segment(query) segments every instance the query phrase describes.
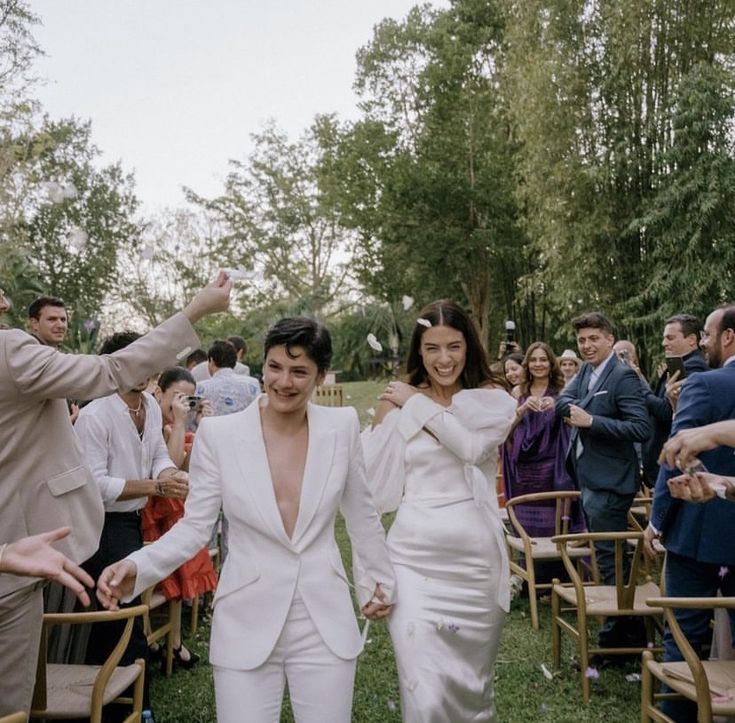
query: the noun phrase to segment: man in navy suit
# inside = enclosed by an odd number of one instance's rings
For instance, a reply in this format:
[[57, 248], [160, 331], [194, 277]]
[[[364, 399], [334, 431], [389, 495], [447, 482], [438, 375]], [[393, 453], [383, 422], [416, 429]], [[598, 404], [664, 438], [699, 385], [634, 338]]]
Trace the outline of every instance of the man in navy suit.
[[[668, 372], [664, 369], [657, 382], [654, 390], [644, 389], [646, 405], [653, 422], [653, 433], [648, 442], [644, 444], [642, 449], [644, 478], [648, 486], [653, 486], [658, 476], [659, 467], [658, 458], [664, 443], [668, 439], [671, 429], [674, 409], [667, 394]], [[678, 356], [682, 357], [686, 375], [708, 370], [708, 366], [699, 348], [699, 342], [703, 324], [697, 317], [689, 314], [678, 314], [668, 319], [665, 324], [662, 341], [662, 346], [666, 357]]]
[[[651, 433], [651, 424], [641, 392], [641, 382], [633, 369], [619, 361], [613, 350], [614, 340], [612, 324], [602, 313], [592, 312], [576, 318], [571, 322], [577, 337], [577, 344], [584, 363], [576, 376], [557, 398], [556, 411], [573, 429], [566, 462], [581, 491], [582, 505], [589, 530], [593, 532], [625, 531], [628, 527], [627, 516], [633, 500], [640, 487], [640, 467], [634, 443], [646, 441]], [[617, 618], [609, 620], [600, 632], [599, 642], [602, 647], [624, 647], [645, 643], [645, 633], [638, 621]], [[615, 584], [614, 543], [606, 542], [596, 544], [598, 566], [605, 584]]]
[[[705, 504], [699, 505], [672, 498], [666, 481], [680, 472], [662, 465], [655, 487], [650, 523], [645, 533], [648, 553], [654, 555], [651, 542], [659, 534], [666, 548], [666, 591], [668, 596], [679, 597], [715, 596], [719, 589], [726, 596], [735, 596], [735, 509], [730, 502], [716, 498]], [[735, 418], [735, 305], [729, 305], [712, 311], [705, 323], [701, 344], [709, 365], [714, 371], [693, 374], [682, 386], [671, 433], [724, 420]], [[707, 610], [678, 610], [674, 614], [684, 634], [696, 649], [701, 649], [711, 638], [710, 624], [711, 612]], [[721, 446], [701, 454], [700, 460], [709, 471], [726, 476], [735, 476], [735, 449]], [[661, 709], [676, 721], [696, 720], [696, 706], [692, 703], [677, 701], [665, 701]], [[668, 628], [664, 635], [665, 661], [680, 661], [682, 657]], [[732, 626], [735, 631], [735, 617], [730, 610]]]

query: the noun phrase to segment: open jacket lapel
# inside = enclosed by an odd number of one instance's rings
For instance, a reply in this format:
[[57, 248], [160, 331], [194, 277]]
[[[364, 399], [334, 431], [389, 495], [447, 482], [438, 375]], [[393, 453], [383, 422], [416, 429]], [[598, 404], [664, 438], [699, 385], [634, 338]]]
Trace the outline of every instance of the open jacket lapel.
[[232, 453], [236, 460], [246, 489], [267, 526], [271, 529], [273, 536], [287, 546], [292, 544], [285, 531], [276, 500], [271, 477], [263, 435], [259, 409], [262, 397], [259, 397], [247, 407], [244, 413], [244, 423], [239, 429], [237, 437], [234, 441]]
[[310, 402], [308, 406], [309, 439], [308, 448], [302, 484], [298, 516], [291, 541], [296, 544], [308, 528], [318, 508], [324, 492], [332, 465], [335, 447], [335, 430], [323, 422], [322, 418], [321, 409]]

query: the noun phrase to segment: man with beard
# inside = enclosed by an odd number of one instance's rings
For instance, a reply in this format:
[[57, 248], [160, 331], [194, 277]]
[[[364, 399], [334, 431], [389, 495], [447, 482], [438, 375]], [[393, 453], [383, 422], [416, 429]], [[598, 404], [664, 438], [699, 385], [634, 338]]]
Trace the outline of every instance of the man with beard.
[[[667, 551], [665, 588], [667, 595], [673, 597], [714, 597], [719, 590], [725, 596], [735, 596], [735, 574], [729, 570], [731, 565], [735, 570], [735, 509], [732, 504], [718, 497], [703, 505], [672, 498], [667, 481], [681, 473], [662, 464], [655, 487], [650, 523], [645, 532], [648, 555], [654, 555], [652, 544], [654, 537], [660, 535]], [[714, 309], [705, 322], [701, 345], [712, 372], [692, 374], [681, 388], [672, 433], [717, 422], [735, 418], [735, 304]], [[710, 623], [711, 611], [675, 609], [676, 618], [684, 634], [696, 650], [700, 651], [711, 637]], [[735, 456], [731, 447], [721, 446], [701, 454], [700, 461], [711, 473], [727, 476], [735, 476]], [[676, 721], [696, 720], [696, 705], [687, 701], [665, 700], [662, 706], [663, 712]], [[664, 661], [681, 661], [682, 657], [668, 627], [664, 634]], [[730, 611], [732, 630], [735, 630], [735, 615]]]

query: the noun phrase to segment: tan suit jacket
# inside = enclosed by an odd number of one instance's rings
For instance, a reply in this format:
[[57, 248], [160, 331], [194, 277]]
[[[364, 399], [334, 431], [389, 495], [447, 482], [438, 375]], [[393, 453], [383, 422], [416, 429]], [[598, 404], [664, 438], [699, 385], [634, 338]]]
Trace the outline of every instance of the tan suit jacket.
[[[120, 352], [106, 356], [64, 354], [41, 344], [33, 337], [19, 330], [0, 330], [0, 542], [9, 542], [64, 525], [72, 526], [72, 534], [56, 546], [77, 563], [86, 560], [96, 551], [103, 522], [103, 507], [98, 487], [87, 466], [69, 418], [66, 399], [91, 399], [130, 389], [147, 377], [175, 363], [178, 355], [198, 346], [198, 340], [188, 319], [180, 312]], [[33, 583], [34, 579], [0, 574], [0, 597]]]
[[359, 554], [362, 566], [356, 585], [360, 606], [372, 597], [377, 582], [391, 600], [396, 580], [386, 547], [385, 535], [366, 483], [357, 415], [353, 408], [329, 408], [308, 404], [309, 440], [297, 519], [292, 538], [287, 537], [276, 500], [262, 430], [258, 399], [242, 412], [205, 419], [197, 432], [190, 467], [190, 491], [186, 501], [185, 516], [164, 537], [129, 556], [137, 564], [136, 594], [171, 572], [206, 544], [222, 503], [229, 525], [229, 550], [216, 592], [210, 647], [210, 663], [227, 668], [251, 670], [260, 666], [271, 654], [284, 626], [294, 595], [297, 590], [324, 642], [338, 658], [354, 659], [363, 647], [350, 597], [347, 578], [333, 531], [338, 510], [343, 514], [353, 549]]

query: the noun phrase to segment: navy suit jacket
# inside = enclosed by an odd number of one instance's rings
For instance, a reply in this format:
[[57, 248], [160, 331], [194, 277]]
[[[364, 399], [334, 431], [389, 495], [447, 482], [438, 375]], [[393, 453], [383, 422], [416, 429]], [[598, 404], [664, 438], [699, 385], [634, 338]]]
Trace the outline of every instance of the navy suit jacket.
[[[580, 487], [595, 490], [607, 490], [622, 494], [631, 494], [638, 491], [640, 485], [639, 462], [633, 443], [645, 441], [651, 435], [651, 425], [642, 394], [640, 378], [632, 369], [613, 356], [608, 362], [593, 389], [588, 389], [592, 367], [586, 362], [576, 376], [557, 398], [556, 414], [563, 417], [569, 416], [569, 404], [576, 404], [593, 416], [592, 427], [573, 430], [567, 455], [568, 467], [574, 474]], [[583, 453], [576, 459], [577, 438], [582, 441]]]
[[[673, 410], [665, 394], [668, 377], [668, 372], [664, 372], [655, 387], [655, 392], [644, 386], [644, 393], [647, 408], [652, 419], [653, 427], [653, 433], [650, 439], [643, 445], [643, 465], [648, 485], [653, 486], [657, 479], [659, 470], [658, 457], [665, 442], [670, 434], [673, 416]], [[684, 365], [688, 377], [697, 372], [708, 371], [709, 368], [701, 353], [695, 350], [683, 357]]]
[[[671, 498], [666, 480], [681, 473], [662, 464], [656, 484], [651, 514], [651, 523], [661, 534], [667, 550], [703, 562], [724, 565], [735, 564], [735, 503], [717, 498], [703, 504], [694, 504]], [[735, 418], [735, 364], [705, 373], [697, 373], [688, 378], [682, 389], [672, 429], [672, 435], [681, 429], [693, 428], [720, 421]], [[699, 458], [709, 471], [735, 477], [735, 448], [719, 447], [711, 451], [702, 453]]]

